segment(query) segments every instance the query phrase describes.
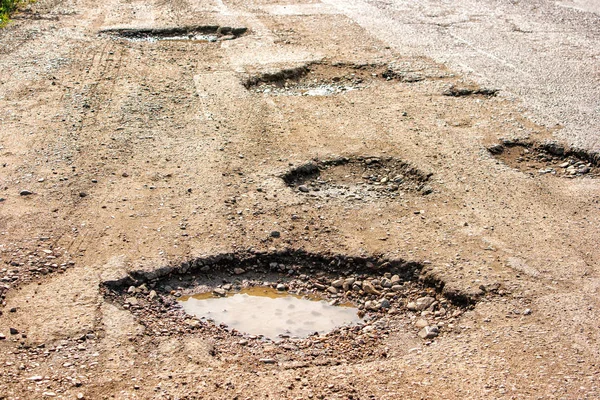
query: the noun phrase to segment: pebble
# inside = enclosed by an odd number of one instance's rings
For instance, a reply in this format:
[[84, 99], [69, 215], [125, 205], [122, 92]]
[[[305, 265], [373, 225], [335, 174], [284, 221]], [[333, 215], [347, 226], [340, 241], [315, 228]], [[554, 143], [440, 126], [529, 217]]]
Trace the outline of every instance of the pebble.
[[420, 318], [422, 319], [418, 319], [415, 323], [415, 327], [419, 328], [420, 329], [424, 328], [429, 325], [429, 324], [427, 320]]
[[244, 274], [245, 272], [245, 270], [241, 268], [234, 268], [234, 274], [239, 275]]
[[272, 231], [270, 234], [271, 237], [275, 238], [279, 238], [281, 235], [279, 231]]
[[212, 293], [218, 296], [222, 297], [226, 296], [226, 290], [222, 288], [215, 288]]
[[304, 185], [300, 185], [298, 188], [299, 191], [302, 192], [307, 193], [309, 192], [309, 188], [308, 187]]
[[262, 358], [258, 361], [261, 362], [265, 364], [275, 364], [276, 362], [276, 360], [271, 358]]
[[374, 286], [371, 282], [367, 281], [364, 281], [362, 285], [362, 287], [365, 293], [370, 294], [379, 295], [380, 293]]
[[528, 315], [532, 314], [532, 310], [528, 308], [526, 309], [525, 309], [523, 313], [524, 315]]
[[11, 327], [12, 328], [9, 328], [11, 336], [12, 335], [16, 335], [20, 332], [16, 329]]
[[286, 285], [279, 283], [281, 284], [277, 284], [276, 289], [279, 291], [285, 291], [287, 289]]
[[130, 297], [126, 299], [126, 302], [131, 305], [138, 305], [138, 301], [137, 298], [133, 297]]
[[0, 340], [4, 340], [6, 337], [3, 333], [0, 333]]
[[422, 329], [418, 332], [418, 336], [422, 338], [423, 339], [431, 339], [437, 337], [439, 333], [439, 330], [437, 326], [433, 325], [431, 326], [427, 326]]
[[330, 284], [335, 288], [339, 288], [343, 287], [345, 281], [342, 279], [337, 279], [339, 280], [335, 280]]
[[154, 299], [157, 295], [156, 291], [155, 290], [151, 290], [148, 297], [149, 297], [150, 300]]
[[27, 380], [32, 381], [42, 381], [43, 379], [43, 377], [38, 375], [34, 376], [33, 376], [29, 378], [27, 378]]
[[435, 302], [435, 298], [428, 296], [416, 299], [416, 310], [418, 311], [422, 311], [428, 308]]
[[43, 392], [42, 395], [46, 397], [54, 397], [57, 395], [53, 392]]
[[33, 194], [33, 192], [28, 190], [22, 190], [18, 193], [22, 196], [27, 196]]

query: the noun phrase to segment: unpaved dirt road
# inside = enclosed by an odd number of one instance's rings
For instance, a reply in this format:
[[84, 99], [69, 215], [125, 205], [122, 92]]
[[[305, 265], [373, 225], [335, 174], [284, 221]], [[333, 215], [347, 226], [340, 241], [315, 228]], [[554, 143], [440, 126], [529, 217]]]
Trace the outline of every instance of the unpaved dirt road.
[[[40, 0], [0, 33], [0, 335], [0, 398], [197, 399], [599, 398], [600, 394], [599, 341], [600, 300], [600, 200], [598, 114], [598, 11], [593, 2], [424, 2], [336, 1], [138, 1]], [[192, 291], [198, 279], [237, 286], [252, 271], [295, 288], [353, 302], [367, 312], [368, 322], [361, 329], [279, 343], [266, 342], [183, 316], [174, 305], [175, 296]], [[439, 334], [423, 339], [417, 334], [423, 325], [439, 327]], [[436, 301], [419, 310], [413, 305], [427, 297]], [[400, 288], [390, 285], [395, 272], [402, 278]]]

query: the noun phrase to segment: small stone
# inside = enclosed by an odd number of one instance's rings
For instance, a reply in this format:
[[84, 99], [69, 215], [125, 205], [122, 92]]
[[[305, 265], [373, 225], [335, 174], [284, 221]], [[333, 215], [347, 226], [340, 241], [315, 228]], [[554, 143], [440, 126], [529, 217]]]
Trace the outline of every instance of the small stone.
[[213, 294], [217, 296], [222, 297], [226, 296], [226, 290], [222, 288], [216, 288], [213, 290]]
[[34, 194], [33, 193], [32, 191], [26, 190], [22, 190], [18, 193], [22, 196], [26, 196]]
[[232, 284], [226, 284], [222, 286], [223, 289], [227, 291], [230, 291], [232, 288], [233, 287]]
[[85, 398], [83, 393], [78, 393], [77, 395], [77, 399], [80, 400], [86, 399]]
[[164, 291], [168, 293], [172, 292], [173, 290], [173, 288], [171, 286], [167, 285], [165, 286], [164, 287]]
[[245, 273], [245, 270], [241, 268], [234, 268], [234, 274], [236, 275], [240, 275]]
[[155, 290], [151, 290], [149, 294], [148, 298], [151, 300], [155, 298], [156, 298], [157, 294]]
[[308, 187], [304, 185], [300, 185], [298, 188], [299, 191], [304, 193], [308, 193], [309, 192], [309, 188]]
[[185, 322], [189, 327], [194, 328], [199, 326], [201, 322], [195, 319], [186, 319]]
[[416, 299], [416, 306], [418, 311], [422, 311], [426, 309], [432, 305], [435, 301], [435, 298], [428, 296]]
[[57, 395], [53, 392], [43, 392], [42, 395], [46, 397], [54, 397]]
[[362, 287], [365, 293], [370, 294], [379, 295], [380, 293], [374, 286], [371, 282], [367, 281], [364, 281], [362, 285]]
[[279, 238], [281, 235], [279, 231], [272, 231], [270, 234], [271, 237], [275, 238]]
[[429, 322], [427, 320], [420, 318], [422, 319], [418, 319], [415, 323], [415, 327], [419, 328], [420, 329], [424, 328], [429, 325]]
[[381, 308], [385, 309], [389, 309], [391, 306], [391, 305], [388, 299], [384, 299], [380, 302]]
[[248, 340], [244, 339], [241, 340], [237, 343], [242, 346], [245, 346], [249, 343]]
[[43, 379], [43, 377], [38, 375], [37, 376], [33, 376], [29, 378], [26, 378], [30, 381], [42, 381]]
[[0, 333], [0, 340], [2, 340], [6, 339], [6, 336], [2, 333]]
[[130, 286], [127, 291], [127, 293], [135, 293], [136, 291], [136, 287], [134, 286]]
[[88, 194], [85, 192], [80, 192], [79, 195], [81, 198], [87, 197]]
[[344, 281], [342, 286], [344, 291], [348, 291], [353, 287], [351, 286], [355, 283], [355, 279], [353, 278], [348, 278], [345, 280]]
[[276, 362], [276, 360], [271, 358], [263, 358], [259, 359], [259, 362], [266, 364], [275, 364]]
[[526, 315], [530, 315], [532, 314], [532, 310], [528, 308], [524, 310], [523, 314]]
[[342, 279], [337, 279], [339, 280], [335, 280], [330, 284], [335, 288], [341, 288], [343, 286], [344, 282], [344, 280]]
[[422, 338], [423, 339], [431, 339], [437, 337], [439, 333], [439, 330], [437, 326], [433, 325], [434, 326], [427, 326], [422, 329], [418, 332], [418, 336]]
[[336, 288], [332, 286], [329, 286], [327, 289], [328, 292], [333, 294], [337, 294], [338, 292]]
[[402, 286], [400, 285], [393, 285], [391, 288], [392, 291], [397, 292], [398, 292], [402, 290]]
[[417, 311], [417, 304], [414, 302], [409, 302], [407, 305], [407, 309], [410, 311]]
[[127, 172], [123, 172], [122, 175], [122, 177], [129, 177], [129, 174]]
[[279, 283], [281, 284], [277, 284], [276, 289], [279, 291], [285, 291], [287, 289], [286, 285]]
[[12, 335], [16, 335], [20, 332], [16, 329], [11, 327], [12, 328], [9, 328], [11, 336]]
[[383, 278], [381, 281], [381, 286], [385, 288], [390, 288], [392, 287], [392, 283], [391, 280], [387, 279], [388, 278]]
[[401, 277], [400, 279], [399, 275], [393, 275], [390, 280], [391, 280], [392, 285], [397, 285], [401, 281]]
[[131, 305], [137, 305], [138, 303], [138, 302], [137, 298], [133, 297], [128, 297], [126, 300], [127, 303]]

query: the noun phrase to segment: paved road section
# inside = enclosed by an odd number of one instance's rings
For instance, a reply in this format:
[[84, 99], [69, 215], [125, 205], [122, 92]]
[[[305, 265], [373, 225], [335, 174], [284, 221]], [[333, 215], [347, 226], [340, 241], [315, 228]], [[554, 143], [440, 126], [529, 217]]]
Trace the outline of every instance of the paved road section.
[[385, 42], [404, 54], [429, 56], [456, 69], [478, 81], [500, 88], [505, 96], [513, 96], [522, 101], [535, 121], [550, 127], [558, 125], [563, 127], [556, 135], [572, 145], [589, 149], [600, 149], [600, 4], [596, 1], [515, 1], [493, 0], [439, 1], [323, 0], [328, 4], [333, 5]]

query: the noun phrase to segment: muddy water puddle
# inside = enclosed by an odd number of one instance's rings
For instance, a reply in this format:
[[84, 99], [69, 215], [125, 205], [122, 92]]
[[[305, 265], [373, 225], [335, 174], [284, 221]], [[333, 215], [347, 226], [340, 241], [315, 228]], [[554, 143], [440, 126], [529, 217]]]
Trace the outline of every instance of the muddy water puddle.
[[186, 313], [201, 319], [211, 320], [218, 324], [223, 324], [238, 331], [275, 340], [282, 336], [305, 338], [314, 333], [325, 333], [342, 326], [355, 325], [361, 321], [358, 315], [358, 309], [349, 304], [337, 305], [332, 305], [326, 301], [315, 298], [307, 298], [281, 291], [268, 287], [248, 287], [236, 293], [229, 293], [225, 296], [221, 297], [210, 292], [187, 296], [182, 296], [179, 301]]

